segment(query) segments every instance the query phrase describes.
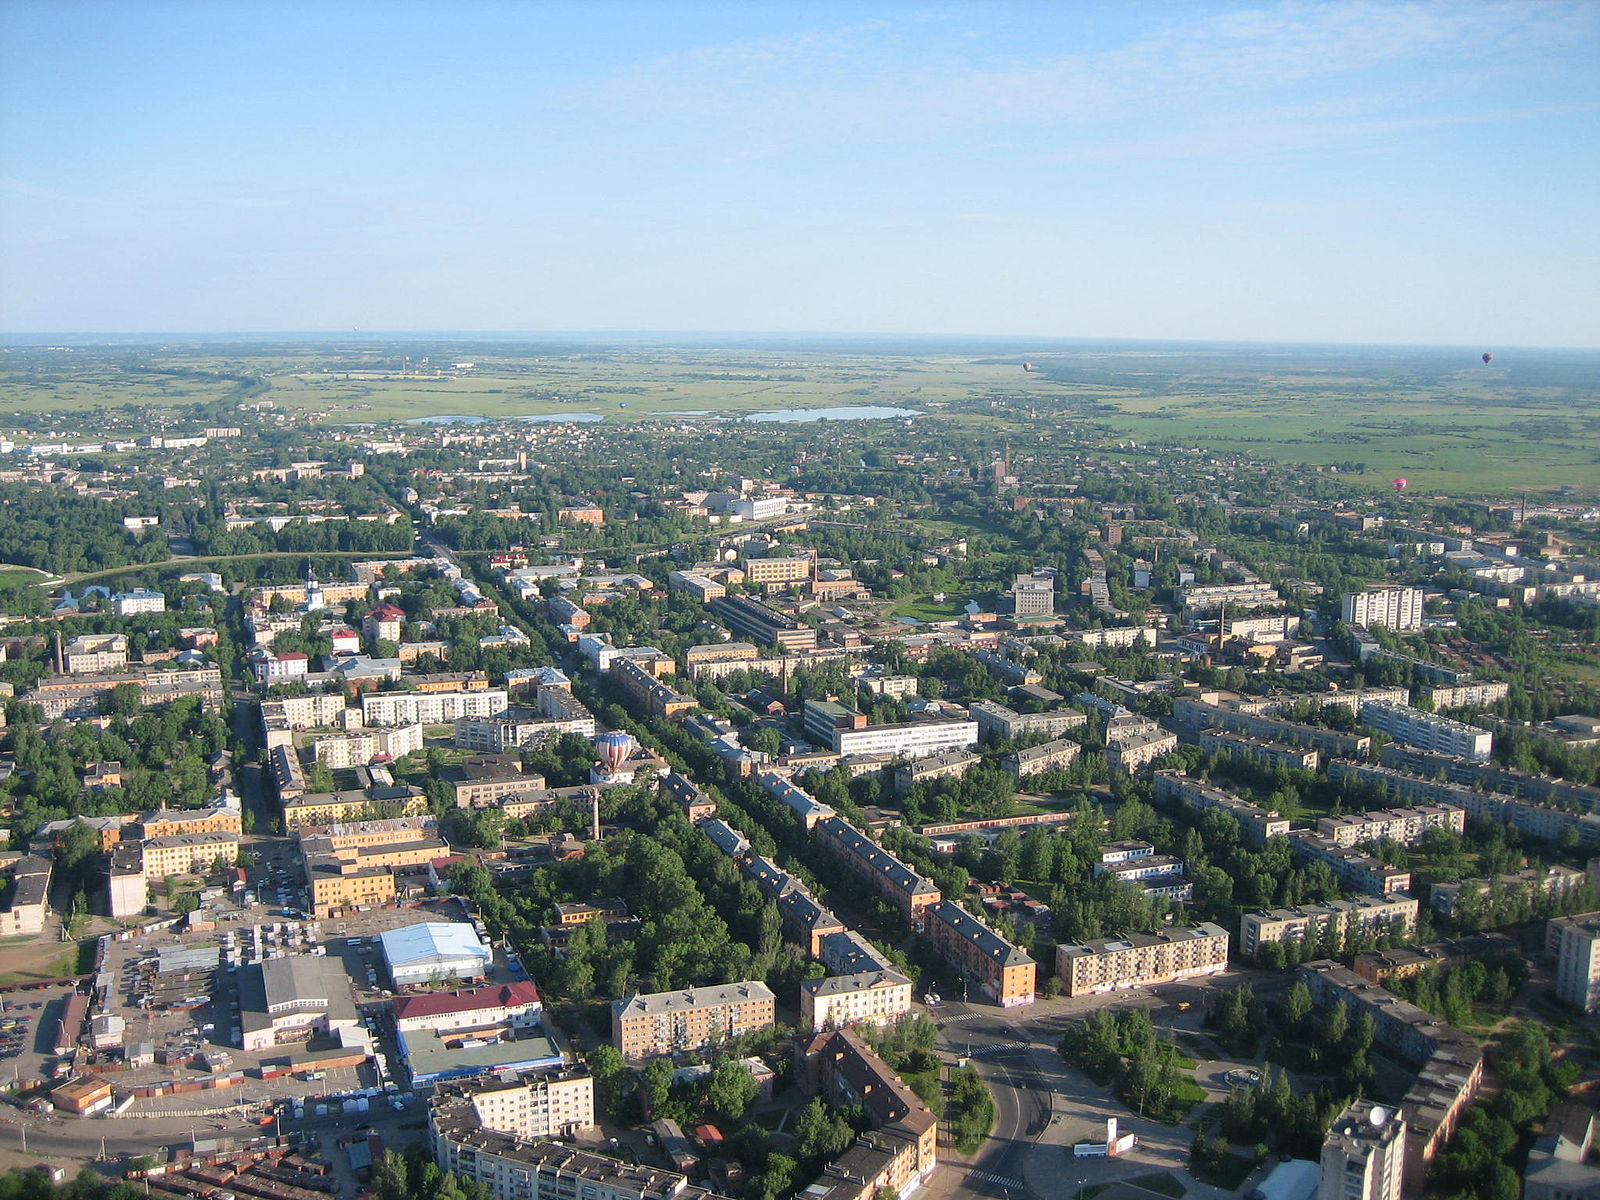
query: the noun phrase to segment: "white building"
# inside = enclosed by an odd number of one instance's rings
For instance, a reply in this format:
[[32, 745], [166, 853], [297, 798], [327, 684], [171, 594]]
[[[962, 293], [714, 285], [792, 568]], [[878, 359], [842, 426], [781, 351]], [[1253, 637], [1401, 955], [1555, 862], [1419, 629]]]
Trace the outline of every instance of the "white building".
[[364, 693], [361, 698], [364, 723], [370, 726], [389, 726], [411, 724], [435, 725], [450, 724], [463, 717], [490, 717], [506, 711], [508, 704], [508, 694], [504, 689], [489, 689], [480, 691]]
[[1317, 1200], [1400, 1200], [1405, 1158], [1405, 1122], [1398, 1111], [1367, 1100], [1360, 1100], [1349, 1106], [1333, 1123], [1325, 1139], [1321, 1159], [1322, 1173]]
[[1395, 585], [1384, 585], [1342, 595], [1341, 616], [1345, 624], [1373, 628], [1385, 628], [1400, 632], [1417, 632], [1423, 629], [1423, 593], [1420, 588]]
[[1557, 961], [1555, 988], [1558, 998], [1585, 1013], [1592, 1013], [1600, 1009], [1600, 913], [1587, 913], [1550, 920], [1547, 932], [1547, 945], [1554, 949]]
[[113, 595], [113, 612], [118, 616], [124, 616], [148, 613], [161, 613], [166, 611], [166, 599], [163, 593], [141, 588]]
[[1491, 756], [1493, 744], [1493, 733], [1453, 719], [1426, 712], [1407, 705], [1384, 701], [1365, 701], [1360, 706], [1360, 721], [1374, 730], [1387, 734], [1401, 743], [1452, 756], [1484, 761]]
[[492, 960], [492, 953], [470, 925], [458, 922], [428, 921], [383, 932], [379, 936], [380, 946], [392, 980], [397, 988], [454, 980], [467, 981], [485, 977]]
[[974, 745], [978, 742], [978, 730], [976, 721], [935, 719], [864, 727], [858, 730], [833, 730], [833, 752], [845, 756], [864, 754], [887, 754], [910, 758], [915, 758]]

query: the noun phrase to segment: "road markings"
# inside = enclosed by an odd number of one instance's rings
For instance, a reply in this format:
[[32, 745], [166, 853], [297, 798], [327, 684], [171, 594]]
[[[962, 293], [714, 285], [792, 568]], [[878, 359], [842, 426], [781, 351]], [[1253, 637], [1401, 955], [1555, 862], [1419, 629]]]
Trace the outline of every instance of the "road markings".
[[1025, 1181], [984, 1171], [970, 1170], [967, 1178], [998, 1185], [1003, 1187], [1021, 1189], [1025, 1188]]

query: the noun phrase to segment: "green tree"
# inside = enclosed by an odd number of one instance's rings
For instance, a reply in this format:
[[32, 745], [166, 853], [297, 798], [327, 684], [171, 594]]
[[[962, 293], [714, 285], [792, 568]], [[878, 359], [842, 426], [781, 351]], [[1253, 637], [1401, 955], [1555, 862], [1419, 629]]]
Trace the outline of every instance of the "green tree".
[[736, 1059], [728, 1058], [719, 1062], [713, 1070], [707, 1084], [707, 1100], [713, 1112], [727, 1122], [737, 1122], [755, 1100], [759, 1092], [759, 1085], [750, 1072]]

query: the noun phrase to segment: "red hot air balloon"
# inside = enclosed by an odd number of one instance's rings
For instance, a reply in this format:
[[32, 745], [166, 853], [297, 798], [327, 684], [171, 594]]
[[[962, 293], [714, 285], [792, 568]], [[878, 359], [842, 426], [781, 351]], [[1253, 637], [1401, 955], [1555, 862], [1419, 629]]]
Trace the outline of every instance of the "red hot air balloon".
[[634, 748], [634, 739], [630, 734], [619, 731], [612, 731], [601, 735], [594, 740], [599, 763], [610, 773], [615, 773], [629, 758]]
[[1492, 362], [1494, 355], [1490, 352], [1484, 352], [1482, 355], [1482, 360], [1486, 365]]
[[1394, 489], [1398, 492], [1402, 492], [1406, 489], [1408, 482], [1406, 478], [1396, 478], [1393, 482]]
[[1028, 361], [1024, 361], [1021, 366], [1025, 372], [1031, 372], [1033, 369], [1033, 364]]

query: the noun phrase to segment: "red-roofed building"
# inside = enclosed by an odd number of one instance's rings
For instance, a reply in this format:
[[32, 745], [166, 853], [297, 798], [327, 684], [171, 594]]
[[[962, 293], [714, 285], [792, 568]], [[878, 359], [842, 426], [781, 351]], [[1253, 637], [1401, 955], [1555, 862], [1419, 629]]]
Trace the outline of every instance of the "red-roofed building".
[[252, 654], [252, 663], [258, 682], [265, 684], [272, 684], [295, 678], [304, 678], [309, 672], [309, 656], [302, 652], [286, 651], [275, 654], [269, 651], [257, 650]]
[[405, 617], [404, 612], [393, 605], [385, 603], [378, 606], [363, 616], [362, 632], [369, 641], [386, 640], [398, 644], [401, 638]]
[[542, 1013], [542, 1003], [536, 987], [528, 980], [500, 985], [486, 985], [471, 989], [400, 996], [392, 1001], [397, 1030], [429, 1029], [440, 1032], [483, 1028], [503, 1024], [518, 1028], [538, 1026]]

